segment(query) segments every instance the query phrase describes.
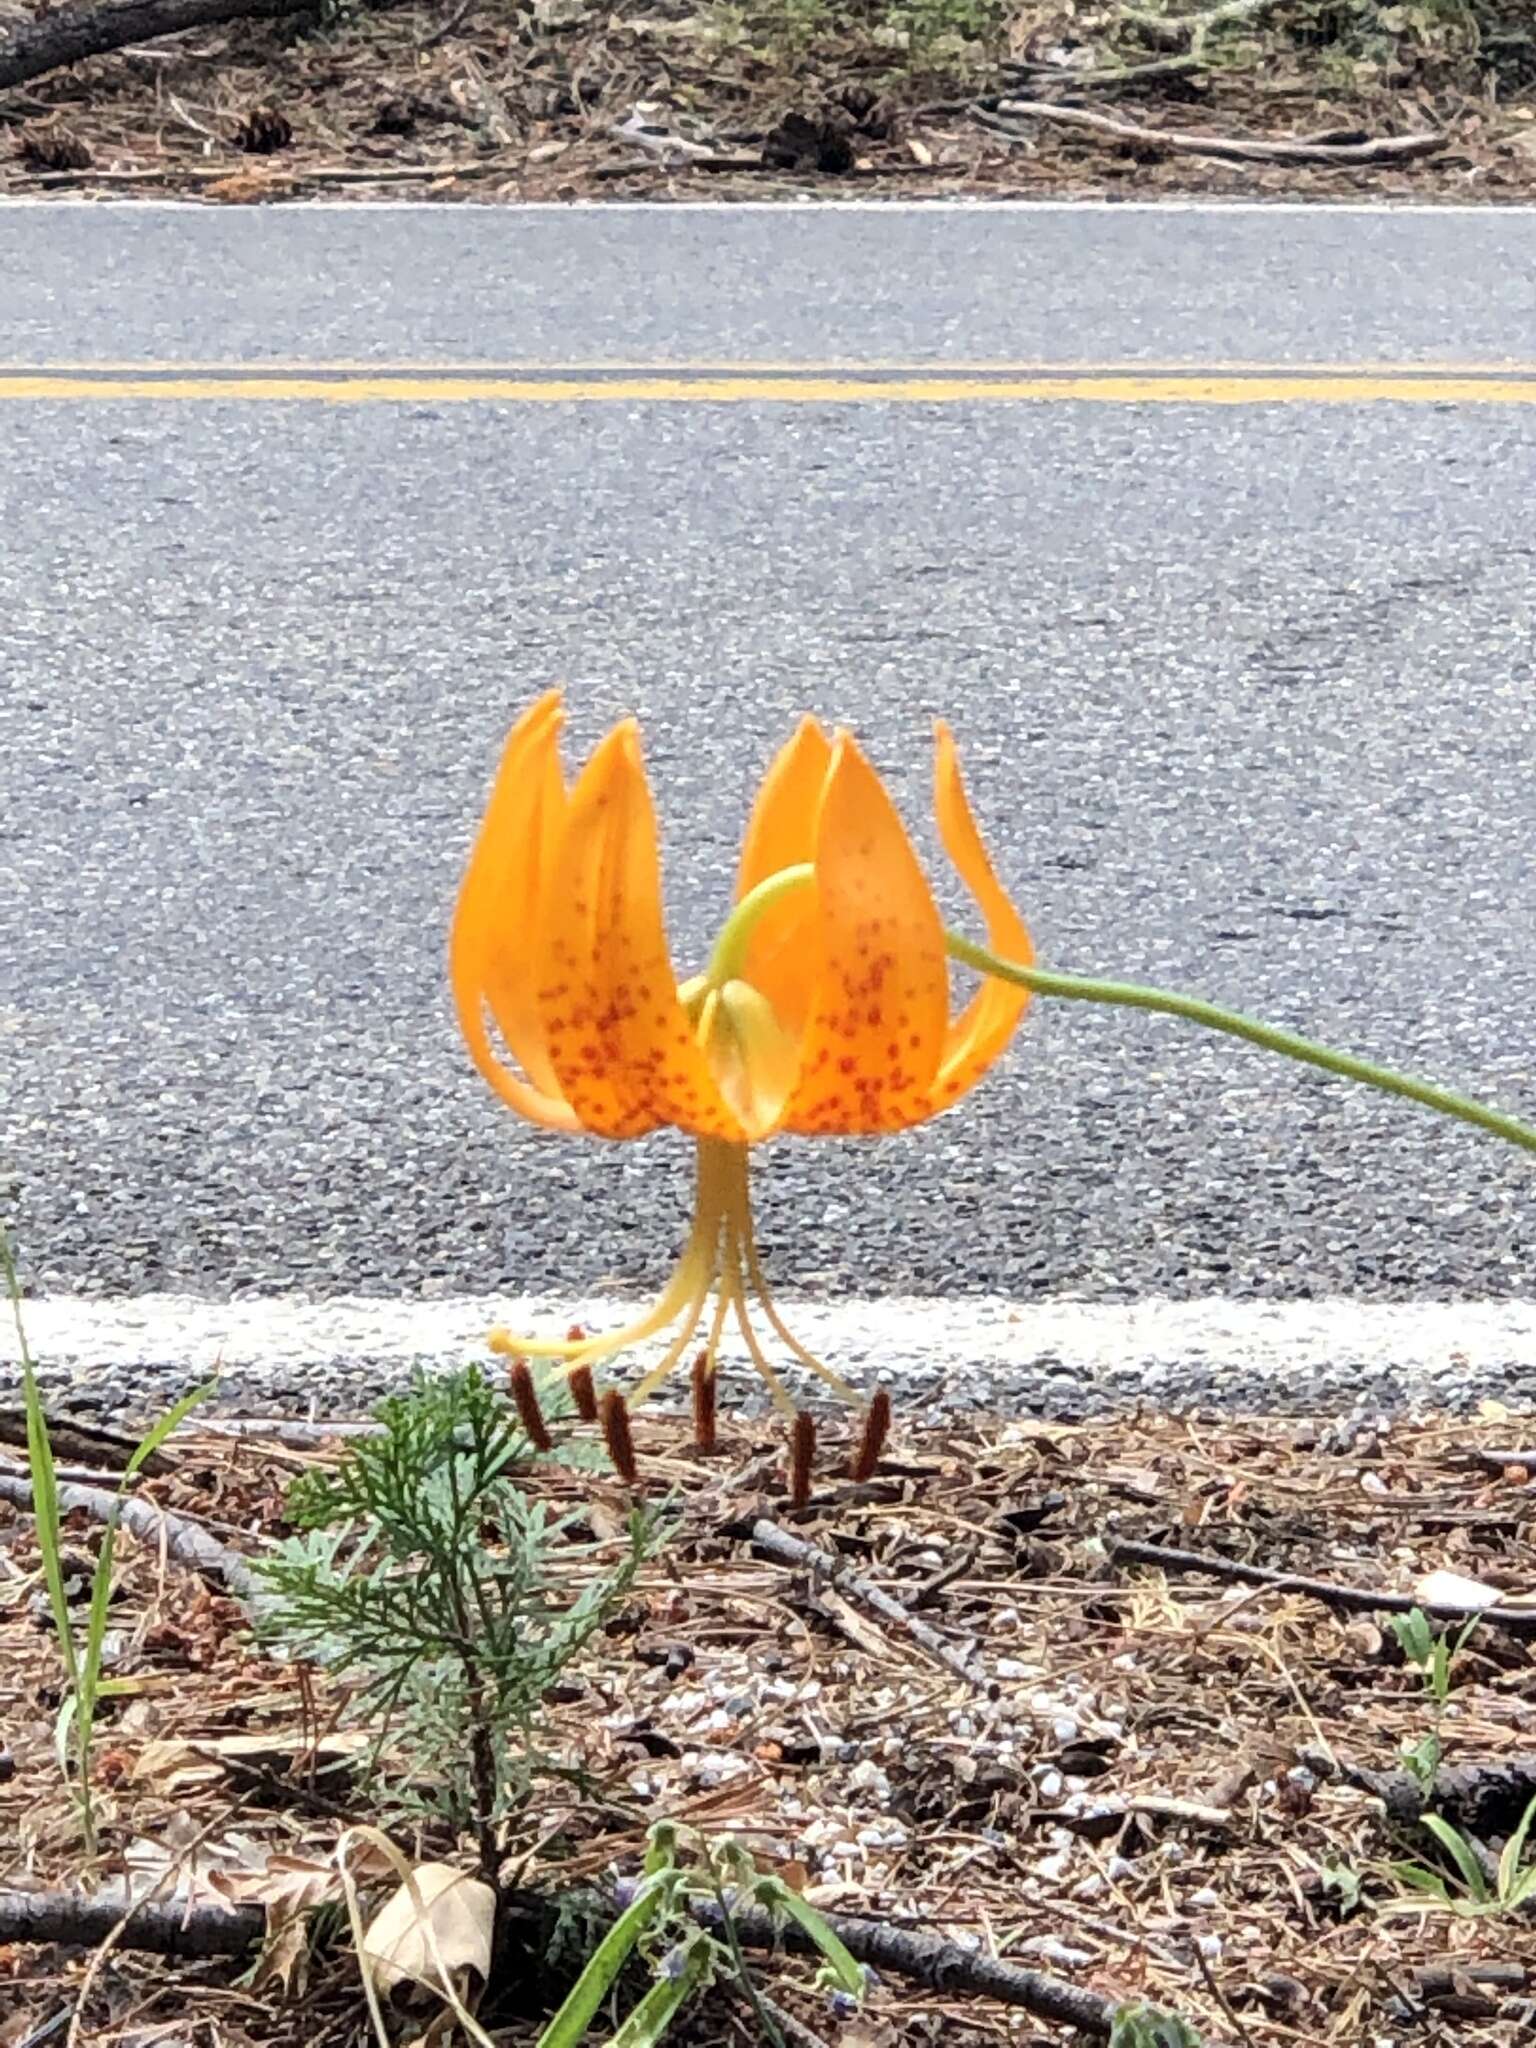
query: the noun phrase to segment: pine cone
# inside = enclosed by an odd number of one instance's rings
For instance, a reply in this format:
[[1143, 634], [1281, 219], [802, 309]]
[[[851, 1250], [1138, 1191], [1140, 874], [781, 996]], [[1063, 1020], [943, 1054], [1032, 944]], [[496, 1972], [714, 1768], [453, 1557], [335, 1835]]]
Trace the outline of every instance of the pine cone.
[[258, 106], [250, 111], [238, 129], [235, 138], [239, 148], [248, 154], [269, 155], [287, 148], [294, 138], [291, 124], [281, 112], [269, 106]]
[[81, 171], [91, 168], [93, 161], [92, 153], [84, 141], [65, 128], [54, 126], [22, 133], [20, 153], [26, 167], [35, 171]]
[[397, 97], [384, 101], [378, 109], [370, 133], [377, 135], [412, 136], [416, 133], [420, 108], [418, 102], [412, 98]]

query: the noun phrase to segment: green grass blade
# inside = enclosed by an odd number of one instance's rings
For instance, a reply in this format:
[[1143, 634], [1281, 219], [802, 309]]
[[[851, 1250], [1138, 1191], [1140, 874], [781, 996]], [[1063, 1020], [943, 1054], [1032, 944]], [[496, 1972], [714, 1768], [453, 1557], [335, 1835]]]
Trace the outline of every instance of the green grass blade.
[[[1501, 1901], [1513, 1901], [1521, 1874], [1520, 1867], [1526, 1843], [1536, 1816], [1536, 1796], [1527, 1805], [1515, 1830], [1508, 1839], [1500, 1857], [1498, 1872], [1498, 1895]], [[1536, 1882], [1536, 1871], [1527, 1874]]]
[[757, 1886], [757, 1897], [774, 1912], [781, 1912], [796, 1922], [815, 1944], [837, 1979], [838, 1987], [856, 1998], [863, 1998], [867, 1983], [865, 1971], [819, 1912], [779, 1879], [768, 1878]]
[[62, 1659], [72, 1688], [78, 1681], [73, 1623], [65, 1590], [62, 1562], [61, 1522], [55, 1468], [45, 1412], [26, 1335], [19, 1280], [8, 1228], [0, 1223], [0, 1255], [17, 1335], [21, 1365], [29, 1467], [35, 1523], [46, 1588]]
[[193, 1409], [213, 1393], [218, 1382], [210, 1381], [186, 1394], [153, 1425], [140, 1442], [127, 1462], [124, 1477], [131, 1478]]
[[30, 1360], [23, 1365], [23, 1393], [26, 1416], [28, 1459], [36, 1532], [45, 1583], [61, 1655], [71, 1687], [79, 1682], [72, 1618], [67, 1597], [63, 1570], [61, 1517], [55, 1468], [46, 1417]]
[[82, 1755], [88, 1752], [95, 1707], [98, 1699], [102, 1652], [107, 1627], [118, 1517], [114, 1511], [104, 1527], [94, 1574], [80, 1669], [78, 1690], [80, 1698], [80, 1742]]
[[656, 1981], [611, 2037], [610, 2048], [656, 2048], [683, 2006], [699, 1987], [711, 1967], [712, 1951], [708, 1937], [699, 1932], [689, 1940], [681, 1968], [675, 1976], [668, 1976]]
[[643, 1882], [637, 1894], [597, 1947], [567, 1998], [538, 2040], [538, 2048], [576, 2048], [635, 1946], [665, 1904], [669, 1909], [678, 1883], [677, 1874], [668, 1869]]
[[61, 1774], [68, 1778], [69, 1770], [70, 1740], [78, 1711], [79, 1695], [72, 1688], [66, 1694], [61, 1704], [54, 1723], [54, 1748], [56, 1758]]
[[1478, 1903], [1485, 1903], [1491, 1896], [1487, 1879], [1481, 1864], [1471, 1846], [1457, 1830], [1440, 1815], [1425, 1815], [1420, 1824], [1441, 1846], [1454, 1862], [1470, 1897]]

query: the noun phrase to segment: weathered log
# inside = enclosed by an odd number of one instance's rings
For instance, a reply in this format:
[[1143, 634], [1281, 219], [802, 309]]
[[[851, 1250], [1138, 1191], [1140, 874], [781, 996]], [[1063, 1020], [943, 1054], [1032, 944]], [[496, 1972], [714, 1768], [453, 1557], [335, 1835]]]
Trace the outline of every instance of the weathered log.
[[[86, 59], [195, 28], [248, 19], [273, 19], [316, 11], [317, 0], [109, 0], [105, 5], [67, 5], [23, 23], [0, 42], [0, 90], [6, 90]], [[374, 4], [390, 4], [390, 0], [374, 0]]]

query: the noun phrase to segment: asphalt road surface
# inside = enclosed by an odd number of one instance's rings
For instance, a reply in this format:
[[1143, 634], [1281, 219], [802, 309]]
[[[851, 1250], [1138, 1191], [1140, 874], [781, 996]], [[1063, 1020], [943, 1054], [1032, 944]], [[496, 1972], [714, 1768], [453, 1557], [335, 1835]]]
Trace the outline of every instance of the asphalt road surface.
[[[668, 891], [680, 962], [696, 961], [720, 915], [753, 781], [803, 708], [856, 726], [912, 819], [926, 813], [931, 717], [955, 723], [978, 813], [1048, 963], [1194, 990], [1536, 1115], [1535, 378], [1503, 402], [1367, 396], [1372, 365], [1488, 367], [1521, 358], [1536, 327], [1536, 214], [1229, 209], [261, 210], [36, 206], [0, 209], [0, 845], [0, 1175], [44, 1331], [86, 1362], [122, 1296], [232, 1301], [629, 1295], [659, 1281], [684, 1225], [686, 1151], [674, 1136], [616, 1148], [521, 1129], [475, 1078], [456, 1038], [442, 970], [447, 913], [502, 733], [534, 691], [568, 678], [573, 759], [621, 712], [639, 712], [665, 820]], [[1430, 1116], [1166, 1021], [1037, 1005], [1005, 1066], [951, 1116], [878, 1145], [781, 1142], [758, 1171], [765, 1243], [780, 1286], [873, 1331], [871, 1300], [919, 1304], [865, 1343], [899, 1368], [903, 1327], [973, 1363], [969, 1331], [1071, 1300], [1112, 1319], [1141, 1303], [1391, 1308], [1409, 1349], [1416, 1304], [1515, 1304], [1487, 1340], [1477, 1385], [1528, 1388], [1536, 1161]], [[1362, 396], [1320, 404], [1257, 380], [1247, 401], [1000, 396], [700, 397], [463, 398], [430, 369], [718, 366], [1222, 366], [1356, 370]], [[290, 401], [246, 389], [241, 366], [429, 365], [404, 395]], [[70, 383], [71, 364], [121, 364], [167, 390], [117, 398]], [[225, 365], [229, 393], [177, 395], [182, 365]]]

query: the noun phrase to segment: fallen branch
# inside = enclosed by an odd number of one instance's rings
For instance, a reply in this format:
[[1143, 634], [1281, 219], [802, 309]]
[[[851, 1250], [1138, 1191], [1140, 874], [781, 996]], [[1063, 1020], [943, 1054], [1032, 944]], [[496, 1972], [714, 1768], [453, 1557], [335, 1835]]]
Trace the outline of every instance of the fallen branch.
[[1123, 8], [1116, 21], [1133, 29], [1145, 43], [1159, 48], [1198, 50], [1208, 37], [1228, 27], [1257, 25], [1282, 0], [1218, 0], [1218, 4], [1192, 15], [1170, 15], [1160, 11], [1138, 8]]
[[[963, 1992], [982, 1997], [1106, 2040], [1122, 2001], [962, 1947], [926, 1930], [897, 1928], [879, 1920], [828, 1913], [827, 1922], [857, 1961], [941, 1993]], [[241, 1956], [259, 1944], [265, 1924], [261, 1908], [156, 1903], [140, 1906], [124, 1924], [116, 1946], [125, 1950], [189, 1957]], [[8, 1942], [95, 1946], [125, 1918], [122, 1902], [75, 1894], [0, 1891], [0, 1946]], [[815, 1944], [803, 1929], [759, 1908], [733, 1910], [735, 1939], [745, 1948], [815, 1953]], [[509, 1917], [530, 1920], [537, 1929], [562, 1901], [521, 1893], [508, 1896]], [[692, 1916], [707, 1929], [719, 1930], [724, 1923], [720, 1907], [710, 1900], [691, 1901]]]
[[1119, 88], [1134, 88], [1171, 77], [1186, 76], [1209, 69], [1208, 60], [1192, 52], [1183, 53], [1132, 65], [1115, 65], [1088, 69], [1024, 60], [1006, 60], [1001, 68], [1015, 78], [1029, 80], [1033, 85], [1058, 84], [1070, 89], [1087, 88], [1112, 91]]
[[1258, 138], [1223, 137], [1193, 132], [1147, 128], [1100, 113], [1033, 100], [1003, 101], [992, 116], [979, 112], [977, 117], [993, 131], [1028, 139], [1024, 131], [1010, 127], [1008, 117], [1085, 131], [1138, 150], [1171, 155], [1192, 155], [1226, 161], [1278, 164], [1352, 166], [1402, 163], [1434, 154], [1446, 147], [1449, 139], [1441, 134], [1421, 133], [1349, 143], [1316, 142], [1294, 137]]
[[[1107, 2039], [1121, 2001], [964, 1948], [926, 1930], [897, 1928], [879, 1920], [828, 1913], [823, 1917], [857, 1961], [941, 1993], [963, 1992], [988, 1998], [1041, 2019], [1072, 2027], [1094, 2038]], [[816, 1945], [793, 1921], [785, 1925], [763, 1910], [734, 1911], [735, 1932], [743, 1947], [756, 1950], [787, 1947], [796, 1952], [813, 1953]], [[718, 1928], [723, 1920], [719, 1908], [709, 1901], [693, 1902], [692, 1915], [706, 1927]]]
[[1430, 1787], [1406, 1770], [1378, 1771], [1308, 1751], [1304, 1761], [1320, 1775], [1333, 1777], [1380, 1800], [1387, 1818], [1399, 1826], [1412, 1826], [1427, 1813], [1441, 1814], [1464, 1832], [1479, 1838], [1505, 1838], [1515, 1831], [1526, 1808], [1536, 1796], [1536, 1756], [1517, 1755], [1494, 1762], [1439, 1767]]
[[[154, 1954], [194, 1958], [241, 1955], [261, 1942], [265, 1923], [264, 1909], [256, 1905], [239, 1907], [157, 1902], [138, 1906], [115, 1944], [119, 1948]], [[7, 1943], [57, 1944], [85, 1948], [99, 1947], [124, 1918], [125, 1907], [121, 1897], [0, 1890], [0, 1947]]]
[[[1427, 1602], [1388, 1589], [1353, 1587], [1249, 1564], [1216, 1555], [1192, 1552], [1139, 1541], [1125, 1540], [1111, 1543], [1108, 1556], [1116, 1564], [1135, 1563], [1151, 1565], [1173, 1574], [1203, 1573], [1221, 1580], [1301, 1594], [1346, 1613], [1409, 1613], [1417, 1609], [1433, 1620], [1465, 1624], [1469, 1618], [1468, 1607]], [[1536, 1636], [1536, 1610], [1493, 1606], [1478, 1611], [1480, 1625], [1492, 1626], [1520, 1636]]]
[[[48, 1434], [57, 1460], [115, 1475], [125, 1469], [138, 1446], [137, 1437], [74, 1417], [49, 1414]], [[0, 1444], [24, 1452], [28, 1443], [26, 1414], [22, 1408], [7, 1406], [0, 1409]], [[151, 1452], [138, 1469], [146, 1476], [158, 1476], [174, 1469], [177, 1461], [162, 1450]]]
[[[0, 90], [5, 90], [83, 60], [195, 28], [244, 19], [276, 19], [312, 11], [316, 0], [109, 0], [107, 5], [68, 5], [21, 23], [0, 44]], [[392, 5], [392, 0], [371, 0], [374, 6]]]
[[[141, 1499], [90, 1486], [63, 1484], [57, 1489], [61, 1513], [81, 1512], [103, 1524], [115, 1514], [121, 1526], [147, 1545], [157, 1545], [163, 1540], [170, 1559], [219, 1582], [237, 1599], [248, 1604], [259, 1591], [257, 1579], [245, 1559], [210, 1535], [200, 1524]], [[0, 1473], [0, 1498], [30, 1511], [34, 1505], [30, 1479]]]
[[751, 1526], [751, 1541], [757, 1549], [782, 1562], [806, 1569], [902, 1632], [924, 1652], [972, 1686], [981, 1689], [989, 1684], [989, 1674], [974, 1657], [963, 1654], [903, 1603], [848, 1568], [831, 1553], [796, 1538], [767, 1519], [758, 1519]]

